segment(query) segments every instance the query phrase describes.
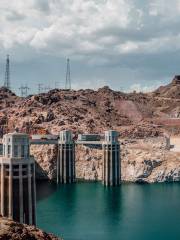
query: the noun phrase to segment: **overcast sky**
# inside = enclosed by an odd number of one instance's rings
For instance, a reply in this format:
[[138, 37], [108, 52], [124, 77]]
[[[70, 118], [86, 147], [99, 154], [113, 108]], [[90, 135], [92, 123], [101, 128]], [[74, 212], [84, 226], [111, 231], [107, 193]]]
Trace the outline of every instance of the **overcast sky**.
[[72, 85], [74, 89], [85, 88], [98, 88], [108, 84], [112, 89], [137, 90], [147, 91], [169, 82], [175, 74], [180, 74], [180, 0], [65, 0], [0, 0], [0, 81], [2, 86], [4, 80], [5, 60], [6, 54], [10, 54], [11, 66], [11, 87], [17, 91], [21, 84], [27, 84], [31, 88], [31, 92], [37, 92], [37, 83], [43, 83], [44, 86], [53, 88], [56, 86], [63, 88], [65, 84], [66, 58], [71, 58], [71, 65]]

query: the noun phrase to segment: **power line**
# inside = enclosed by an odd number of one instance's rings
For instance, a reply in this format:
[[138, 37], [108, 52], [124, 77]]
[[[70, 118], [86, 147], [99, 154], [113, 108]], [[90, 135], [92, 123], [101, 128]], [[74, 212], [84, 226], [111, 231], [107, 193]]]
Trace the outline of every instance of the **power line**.
[[10, 64], [9, 55], [7, 55], [6, 62], [5, 74], [4, 87], [5, 87], [10, 90], [11, 86], [10, 88]]
[[56, 90], [58, 87], [59, 89], [59, 82], [55, 81], [54, 85]]
[[51, 90], [51, 87], [50, 86], [46, 86], [43, 88], [45, 92], [47, 92]]
[[27, 97], [28, 95], [28, 91], [30, 88], [26, 85], [28, 84], [24, 85], [24, 87], [22, 84], [20, 88], [19, 88], [21, 92], [21, 97]]
[[70, 90], [71, 88], [71, 80], [70, 65], [70, 60], [68, 57], [67, 62], [66, 77], [65, 89]]
[[36, 84], [38, 85], [38, 94], [47, 92], [51, 90], [52, 88], [48, 85], [49, 86], [44, 86], [44, 84], [40, 83]]

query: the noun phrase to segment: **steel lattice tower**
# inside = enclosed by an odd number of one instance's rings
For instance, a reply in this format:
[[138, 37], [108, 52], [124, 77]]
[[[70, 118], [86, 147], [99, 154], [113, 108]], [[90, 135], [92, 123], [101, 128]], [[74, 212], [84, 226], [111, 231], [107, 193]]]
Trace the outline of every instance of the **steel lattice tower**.
[[43, 91], [43, 84], [41, 83], [36, 84], [38, 85], [38, 94], [42, 93]]
[[67, 62], [66, 77], [65, 89], [70, 90], [71, 88], [71, 81], [70, 66], [70, 60], [68, 57]]
[[10, 64], [9, 55], [7, 55], [6, 62], [5, 76], [4, 87], [7, 87], [5, 88], [10, 89]]
[[21, 97], [27, 97], [28, 95], [28, 91], [30, 88], [26, 85], [20, 85], [22, 86], [18, 89], [21, 91]]

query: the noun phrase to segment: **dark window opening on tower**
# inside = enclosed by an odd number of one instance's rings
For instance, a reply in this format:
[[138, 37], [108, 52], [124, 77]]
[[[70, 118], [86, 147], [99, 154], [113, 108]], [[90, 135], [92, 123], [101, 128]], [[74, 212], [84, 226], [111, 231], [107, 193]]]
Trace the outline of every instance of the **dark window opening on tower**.
[[25, 157], [25, 146], [23, 145], [21, 145], [21, 157]]
[[14, 145], [14, 157], [18, 157], [18, 145]]
[[10, 156], [11, 150], [11, 146], [9, 144], [8, 146], [8, 156]]

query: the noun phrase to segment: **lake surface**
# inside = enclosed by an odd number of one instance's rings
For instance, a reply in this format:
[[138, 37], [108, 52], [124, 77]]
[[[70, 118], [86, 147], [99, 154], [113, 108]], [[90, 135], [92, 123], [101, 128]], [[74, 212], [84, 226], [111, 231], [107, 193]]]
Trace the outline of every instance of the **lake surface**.
[[157, 240], [173, 240], [180, 239], [180, 183], [143, 185], [137, 184], [123, 184], [119, 187], [105, 188], [99, 183], [78, 183], [70, 185], [64, 185], [56, 186], [56, 184], [45, 182], [37, 183], [37, 225], [44, 230], [55, 234], [64, 238], [64, 240], [111, 240]]

